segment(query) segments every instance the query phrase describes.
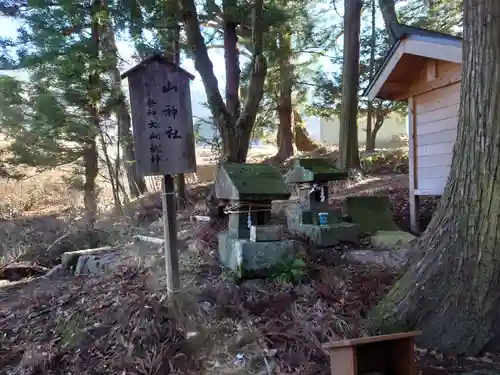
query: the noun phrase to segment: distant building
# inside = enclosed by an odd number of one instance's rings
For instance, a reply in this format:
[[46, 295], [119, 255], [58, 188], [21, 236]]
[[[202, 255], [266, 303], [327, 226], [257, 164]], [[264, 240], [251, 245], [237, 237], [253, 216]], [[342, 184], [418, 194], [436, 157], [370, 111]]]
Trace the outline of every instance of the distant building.
[[[407, 118], [393, 113], [388, 119], [386, 119], [383, 125], [377, 134], [376, 143], [376, 148], [382, 148], [395, 137], [408, 134], [407, 125]], [[339, 143], [339, 139], [340, 123], [338, 118], [334, 118], [329, 120], [325, 119], [320, 119], [320, 133], [321, 141], [327, 145], [332, 146], [337, 146]], [[360, 146], [364, 146], [366, 138], [366, 118], [362, 118], [358, 120], [358, 141]]]

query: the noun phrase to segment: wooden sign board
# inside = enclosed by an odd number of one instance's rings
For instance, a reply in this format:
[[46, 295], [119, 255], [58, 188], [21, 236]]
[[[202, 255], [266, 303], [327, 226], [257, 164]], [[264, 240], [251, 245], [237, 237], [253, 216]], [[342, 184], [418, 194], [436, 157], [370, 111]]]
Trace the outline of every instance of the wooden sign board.
[[143, 176], [158, 175], [170, 175], [184, 173], [196, 172], [196, 165], [195, 144], [189, 84], [190, 80], [194, 78], [191, 74], [159, 55], [154, 55], [123, 74], [122, 78], [128, 78], [132, 117], [136, 162], [138, 173]]

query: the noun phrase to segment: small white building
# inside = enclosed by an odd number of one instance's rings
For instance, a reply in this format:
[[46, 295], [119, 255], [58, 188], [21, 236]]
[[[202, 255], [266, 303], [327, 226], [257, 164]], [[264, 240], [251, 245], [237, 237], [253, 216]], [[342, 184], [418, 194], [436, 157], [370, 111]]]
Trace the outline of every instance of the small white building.
[[384, 62], [365, 92], [368, 99], [380, 98], [390, 100], [404, 100], [408, 102], [409, 170], [410, 215], [412, 230], [418, 232], [418, 197], [423, 196], [441, 196], [448, 179], [457, 132], [461, 82], [462, 38], [402, 25], [393, 25], [393, 30], [398, 39], [389, 52]]
[[[407, 134], [407, 119], [395, 113], [387, 118], [377, 134], [375, 146], [377, 148], [385, 148], [389, 142], [393, 141], [394, 137]], [[320, 138], [323, 143], [329, 146], [339, 146], [340, 120], [336, 117], [332, 119], [320, 119]], [[358, 121], [358, 143], [360, 146], [364, 146], [366, 142], [366, 118], [360, 118]]]

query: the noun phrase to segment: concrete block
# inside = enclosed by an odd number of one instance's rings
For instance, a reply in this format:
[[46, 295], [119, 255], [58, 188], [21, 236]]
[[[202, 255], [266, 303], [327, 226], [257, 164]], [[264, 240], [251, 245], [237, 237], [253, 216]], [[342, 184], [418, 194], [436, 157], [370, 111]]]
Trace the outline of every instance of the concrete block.
[[293, 261], [295, 259], [296, 251], [295, 241], [289, 240], [260, 242], [252, 242], [247, 239], [240, 239], [234, 238], [225, 233], [218, 233], [218, 240], [219, 260], [223, 265], [231, 270], [240, 278], [249, 278], [266, 277], [272, 275], [275, 269], [284, 263]]
[[254, 242], [279, 241], [282, 238], [283, 230], [282, 226], [278, 225], [262, 225], [258, 226], [251, 226], [250, 231], [250, 242]]
[[329, 214], [328, 219], [328, 224], [332, 224], [337, 223], [341, 221], [342, 214], [341, 210], [335, 209], [329, 209], [325, 210], [303, 211], [299, 213], [299, 216], [301, 224], [310, 224], [319, 225], [319, 212], [325, 212]]
[[61, 264], [67, 269], [72, 269], [77, 266], [78, 261], [81, 256], [92, 255], [100, 255], [112, 252], [116, 252], [123, 248], [123, 246], [116, 246], [114, 247], [107, 246], [103, 247], [88, 249], [84, 249], [63, 253], [61, 256]]
[[301, 232], [315, 245], [319, 247], [326, 247], [333, 246], [341, 242], [346, 242], [359, 243], [360, 226], [356, 224], [345, 222], [339, 222], [334, 224], [322, 225], [313, 225], [305, 224], [301, 226]]
[[342, 212], [337, 209], [333, 209], [330, 207], [326, 210], [303, 210], [296, 206], [285, 207], [285, 213], [287, 225], [288, 228], [293, 231], [298, 231], [303, 224], [308, 224], [319, 225], [319, 218], [318, 214], [321, 212], [329, 212], [329, 224], [341, 222]]

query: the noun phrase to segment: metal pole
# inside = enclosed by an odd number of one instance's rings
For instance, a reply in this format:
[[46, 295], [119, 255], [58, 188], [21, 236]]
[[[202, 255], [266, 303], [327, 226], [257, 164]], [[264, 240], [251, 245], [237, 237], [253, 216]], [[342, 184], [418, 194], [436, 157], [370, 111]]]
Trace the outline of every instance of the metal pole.
[[163, 215], [165, 250], [165, 262], [166, 272], [167, 290], [169, 297], [180, 289], [179, 264], [177, 242], [176, 211], [176, 202], [174, 184], [172, 175], [163, 175], [162, 197]]

